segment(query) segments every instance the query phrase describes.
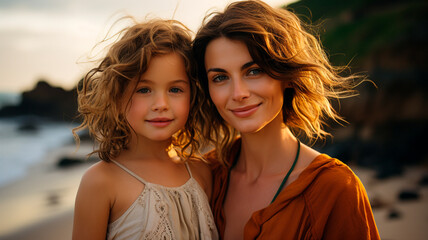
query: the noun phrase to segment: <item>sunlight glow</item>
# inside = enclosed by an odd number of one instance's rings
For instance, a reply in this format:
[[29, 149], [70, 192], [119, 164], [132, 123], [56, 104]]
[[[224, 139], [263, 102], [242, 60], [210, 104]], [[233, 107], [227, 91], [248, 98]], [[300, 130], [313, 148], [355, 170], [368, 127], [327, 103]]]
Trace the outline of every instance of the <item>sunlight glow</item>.
[[[85, 62], [93, 46], [104, 38], [111, 24], [120, 17], [128, 14], [142, 20], [146, 17], [174, 18], [182, 22], [192, 30], [196, 31], [206, 13], [212, 10], [221, 10], [231, 1], [225, 0], [213, 2], [209, 0], [161, 0], [157, 1], [141, 0], [126, 0], [118, 2], [113, 0], [95, 0], [91, 1], [75, 0], [56, 1], [52, 0], [23, 0], [8, 2], [0, 2], [0, 64], [0, 92], [18, 92], [31, 89], [37, 80], [44, 78], [51, 84], [69, 89], [73, 87], [89, 67]], [[292, 1], [288, 0], [271, 0], [266, 2], [275, 7]]]

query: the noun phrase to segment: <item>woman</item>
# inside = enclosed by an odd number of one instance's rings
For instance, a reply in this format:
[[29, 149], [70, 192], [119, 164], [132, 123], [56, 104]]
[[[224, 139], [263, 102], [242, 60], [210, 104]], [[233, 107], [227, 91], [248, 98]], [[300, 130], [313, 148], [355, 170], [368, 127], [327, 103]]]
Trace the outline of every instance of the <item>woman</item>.
[[217, 148], [206, 156], [213, 164], [214, 186], [211, 205], [222, 239], [380, 239], [365, 189], [355, 174], [342, 162], [320, 153], [301, 143], [295, 136], [300, 133], [313, 140], [324, 137], [329, 134], [322, 129], [325, 119], [341, 120], [330, 104], [330, 98], [339, 98], [352, 95], [352, 83], [355, 76], [341, 77], [337, 74], [338, 69], [331, 66], [316, 38], [303, 29], [299, 20], [294, 14], [282, 9], [275, 9], [258, 0], [233, 2], [223, 12], [209, 15], [195, 37], [193, 49], [198, 65], [198, 77], [207, 97], [203, 109], [206, 113], [204, 134]]

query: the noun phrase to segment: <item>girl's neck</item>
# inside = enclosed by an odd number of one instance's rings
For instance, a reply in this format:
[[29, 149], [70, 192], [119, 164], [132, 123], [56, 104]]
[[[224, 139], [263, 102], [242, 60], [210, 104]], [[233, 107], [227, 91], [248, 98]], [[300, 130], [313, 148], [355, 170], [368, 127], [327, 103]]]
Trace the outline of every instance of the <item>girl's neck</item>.
[[151, 141], [153, 140], [139, 138], [138, 140], [131, 139], [130, 144], [129, 142], [127, 149], [123, 153], [129, 157], [133, 159], [148, 160], [170, 160], [170, 158], [167, 151], [171, 145], [171, 139], [166, 140], [162, 141]]
[[293, 135], [288, 127], [283, 124], [282, 118], [277, 117], [262, 129], [255, 133], [241, 134], [242, 140], [241, 151], [237, 165], [235, 167], [236, 170], [244, 172], [249, 175], [256, 177], [263, 175], [269, 175], [281, 172], [284, 168], [293, 163], [297, 149], [297, 140]]

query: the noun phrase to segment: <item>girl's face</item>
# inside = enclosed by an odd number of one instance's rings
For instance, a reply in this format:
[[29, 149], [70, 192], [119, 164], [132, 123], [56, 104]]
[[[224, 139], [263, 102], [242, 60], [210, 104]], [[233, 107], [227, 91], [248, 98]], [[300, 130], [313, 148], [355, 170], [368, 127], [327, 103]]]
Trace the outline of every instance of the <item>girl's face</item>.
[[185, 63], [181, 56], [175, 53], [171, 53], [164, 55], [156, 56], [151, 59], [147, 70], [140, 78], [135, 89], [133, 84], [129, 84], [126, 96], [132, 96], [131, 101], [126, 112], [126, 116], [127, 120], [136, 133], [138, 139], [148, 139], [154, 141], [160, 141], [167, 140], [175, 133], [184, 127], [188, 117], [190, 105], [190, 85], [188, 77], [185, 70]]
[[207, 46], [205, 56], [205, 65], [207, 73], [209, 92], [212, 100], [223, 119], [236, 129], [242, 133], [253, 133], [258, 131], [277, 118], [282, 118], [283, 95], [284, 85], [281, 81], [273, 79], [260, 68], [254, 61], [250, 55], [246, 45], [242, 41], [232, 40], [224, 37], [220, 37], [210, 42]]

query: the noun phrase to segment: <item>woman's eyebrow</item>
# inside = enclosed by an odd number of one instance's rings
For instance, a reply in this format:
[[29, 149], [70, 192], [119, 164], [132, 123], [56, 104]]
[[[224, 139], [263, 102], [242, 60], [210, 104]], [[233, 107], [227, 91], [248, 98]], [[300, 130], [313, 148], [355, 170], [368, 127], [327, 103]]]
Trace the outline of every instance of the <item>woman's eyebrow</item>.
[[241, 70], [243, 70], [255, 64], [255, 61], [252, 61], [248, 62], [243, 65], [242, 64]]
[[207, 73], [212, 72], [221, 72], [226, 73], [226, 70], [225, 70], [221, 68], [211, 68], [207, 70]]
[[[207, 74], [208, 73], [212, 71], [213, 72], [221, 72], [226, 73], [226, 70], [225, 70], [221, 68], [211, 68], [207, 70]], [[252, 61], [248, 62], [244, 64], [241, 66], [241, 70], [243, 70], [255, 64], [255, 61]]]

